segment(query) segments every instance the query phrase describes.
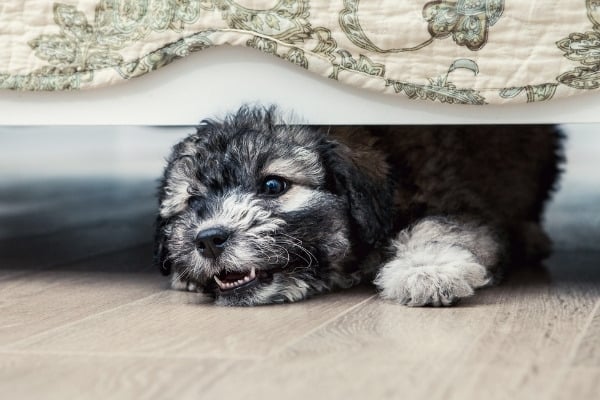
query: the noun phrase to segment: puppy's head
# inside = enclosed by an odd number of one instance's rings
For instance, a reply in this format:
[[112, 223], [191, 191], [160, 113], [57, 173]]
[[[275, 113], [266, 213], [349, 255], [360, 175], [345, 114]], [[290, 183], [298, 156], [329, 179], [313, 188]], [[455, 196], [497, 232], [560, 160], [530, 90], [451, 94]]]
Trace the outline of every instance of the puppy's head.
[[328, 137], [324, 131], [312, 127], [283, 125], [274, 120], [273, 111], [244, 109], [221, 122], [207, 121], [200, 125], [197, 132], [175, 146], [168, 162], [161, 188], [155, 259], [164, 273], [173, 272], [173, 279], [193, 282], [215, 297], [216, 303], [223, 305], [251, 305], [293, 301], [339, 286], [350, 286], [359, 279], [359, 274], [351, 272], [356, 257], [378, 240], [380, 222], [386, 220], [380, 213], [385, 207], [370, 198], [376, 188], [371, 180], [363, 174], [348, 155], [351, 150]]

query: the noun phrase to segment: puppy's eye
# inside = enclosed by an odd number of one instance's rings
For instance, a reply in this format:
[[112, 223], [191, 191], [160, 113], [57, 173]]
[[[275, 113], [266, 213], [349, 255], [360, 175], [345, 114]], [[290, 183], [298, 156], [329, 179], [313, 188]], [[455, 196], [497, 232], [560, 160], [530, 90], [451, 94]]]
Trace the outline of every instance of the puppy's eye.
[[261, 194], [269, 196], [276, 196], [280, 195], [286, 191], [289, 187], [289, 183], [285, 180], [283, 178], [274, 176], [270, 176], [264, 180], [260, 189]]

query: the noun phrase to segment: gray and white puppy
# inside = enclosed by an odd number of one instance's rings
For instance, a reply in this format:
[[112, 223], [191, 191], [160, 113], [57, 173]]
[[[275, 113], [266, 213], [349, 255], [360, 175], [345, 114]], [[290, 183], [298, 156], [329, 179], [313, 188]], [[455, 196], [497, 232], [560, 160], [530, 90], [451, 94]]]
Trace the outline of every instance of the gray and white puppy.
[[555, 185], [562, 157], [561, 135], [556, 128], [547, 126], [483, 126], [371, 127], [286, 125], [279, 121], [274, 109], [245, 108], [221, 121], [202, 121], [196, 132], [175, 146], [168, 160], [159, 195], [160, 208], [157, 223], [155, 260], [164, 274], [172, 274], [172, 288], [203, 291], [213, 296], [217, 305], [254, 305], [297, 301], [322, 292], [349, 287], [363, 281], [374, 282], [382, 297], [411, 306], [450, 305], [495, 281], [503, 267], [518, 260], [535, 261], [549, 254], [550, 242], [539, 224], [543, 207]]

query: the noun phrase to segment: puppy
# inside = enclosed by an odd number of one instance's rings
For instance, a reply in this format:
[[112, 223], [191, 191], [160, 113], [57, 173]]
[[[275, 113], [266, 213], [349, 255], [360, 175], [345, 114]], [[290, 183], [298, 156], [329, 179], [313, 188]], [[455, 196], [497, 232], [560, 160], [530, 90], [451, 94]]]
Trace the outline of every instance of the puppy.
[[554, 126], [442, 126], [410, 127], [306, 126], [282, 124], [274, 109], [245, 108], [221, 121], [207, 120], [198, 125], [197, 132], [173, 147], [160, 188], [154, 260], [164, 274], [172, 274], [172, 288], [208, 292], [218, 305], [243, 306], [298, 301], [322, 292], [350, 287], [364, 281], [373, 282], [383, 298], [411, 306], [447, 306], [498, 280], [503, 267], [517, 261], [536, 262], [550, 253], [550, 242], [540, 224], [543, 208], [556, 183], [562, 159], [561, 134]]

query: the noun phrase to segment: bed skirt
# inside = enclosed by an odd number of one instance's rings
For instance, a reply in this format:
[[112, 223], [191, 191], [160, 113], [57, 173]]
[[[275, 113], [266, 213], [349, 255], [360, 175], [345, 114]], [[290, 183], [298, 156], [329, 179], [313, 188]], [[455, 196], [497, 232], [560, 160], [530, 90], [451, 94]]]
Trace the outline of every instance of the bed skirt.
[[[543, 101], [586, 93], [600, 88], [600, 0], [527, 1], [511, 0], [457, 0], [453, 1], [375, 0], [81, 0], [5, 0], [0, 3], [0, 89], [51, 91], [89, 89], [116, 84], [145, 74], [202, 49], [222, 45], [247, 46], [285, 60], [311, 72], [349, 85], [393, 95], [436, 102], [477, 105]], [[236, 77], [219, 76], [214, 79], [232, 79]]]

